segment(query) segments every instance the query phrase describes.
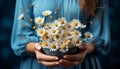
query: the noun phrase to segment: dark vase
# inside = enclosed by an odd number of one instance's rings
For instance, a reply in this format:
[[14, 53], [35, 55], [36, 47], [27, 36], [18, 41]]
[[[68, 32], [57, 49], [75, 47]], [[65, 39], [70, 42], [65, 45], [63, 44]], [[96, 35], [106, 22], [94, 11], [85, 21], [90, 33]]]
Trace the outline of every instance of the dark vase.
[[59, 59], [64, 58], [62, 57], [66, 54], [71, 55], [69, 54], [74, 54], [78, 53], [78, 47], [73, 47], [69, 48], [70, 49], [66, 52], [63, 52], [59, 51], [59, 49], [56, 51], [50, 51], [50, 49], [46, 48], [42, 48], [43, 52], [47, 55], [53, 56], [57, 56]]

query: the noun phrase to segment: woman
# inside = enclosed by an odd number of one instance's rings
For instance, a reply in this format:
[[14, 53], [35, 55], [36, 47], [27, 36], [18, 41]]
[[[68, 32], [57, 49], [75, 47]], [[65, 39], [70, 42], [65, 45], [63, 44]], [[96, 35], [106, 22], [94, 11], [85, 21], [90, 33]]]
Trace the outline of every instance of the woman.
[[[14, 23], [13, 29], [11, 42], [13, 51], [14, 51], [16, 55], [24, 57], [22, 59], [22, 61], [20, 67], [20, 69], [46, 69], [50, 67], [52, 67], [56, 69], [62, 69], [66, 68], [71, 69], [101, 69], [98, 56], [101, 56], [106, 54], [109, 50], [110, 35], [109, 24], [109, 15], [107, 6], [107, 1], [105, 0], [17, 0], [16, 7]], [[52, 21], [61, 17], [65, 17], [68, 21], [71, 21], [73, 19], [78, 19], [84, 23], [88, 25], [86, 30], [91, 32], [93, 35], [94, 36], [91, 41], [86, 41], [86, 43], [81, 46], [78, 47], [78, 48], [83, 51], [78, 53], [79, 54], [69, 55], [65, 55], [63, 59], [58, 59], [58, 57], [56, 56], [49, 56], [44, 54], [41, 49], [38, 43], [39, 41], [38, 37], [36, 35], [36, 26], [34, 22], [34, 18], [39, 17], [37, 16], [42, 16], [42, 12], [46, 10], [50, 10], [52, 11], [52, 15], [47, 17], [46, 20], [47, 22]]]

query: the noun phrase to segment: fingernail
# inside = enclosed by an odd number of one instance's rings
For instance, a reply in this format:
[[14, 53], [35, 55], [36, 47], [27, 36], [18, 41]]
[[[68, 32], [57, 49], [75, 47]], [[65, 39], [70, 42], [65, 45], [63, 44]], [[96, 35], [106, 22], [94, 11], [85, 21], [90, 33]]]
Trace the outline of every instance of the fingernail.
[[58, 63], [60, 62], [56, 62], [56, 65], [60, 64]]
[[39, 46], [37, 46], [38, 50], [40, 50], [42, 48]]
[[58, 61], [61, 63], [62, 61], [63, 60]]
[[39, 51], [41, 48], [39, 45], [39, 43], [36, 43], [35, 46]]
[[60, 58], [56, 57], [55, 60], [58, 60]]
[[65, 55], [63, 58], [67, 58]]

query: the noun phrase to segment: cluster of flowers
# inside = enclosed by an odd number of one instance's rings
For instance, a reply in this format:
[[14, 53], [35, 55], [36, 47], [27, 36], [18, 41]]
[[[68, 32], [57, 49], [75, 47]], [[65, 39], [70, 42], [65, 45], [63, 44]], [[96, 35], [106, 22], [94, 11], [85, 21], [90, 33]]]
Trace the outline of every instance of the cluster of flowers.
[[[78, 45], [79, 47], [82, 42], [82, 38], [81, 37], [82, 35], [81, 30], [85, 28], [86, 26], [87, 25], [83, 25], [78, 19], [73, 19], [73, 20], [69, 22], [63, 17], [62, 17], [57, 20], [52, 21], [54, 22], [49, 23], [45, 23], [45, 19], [42, 17], [36, 17], [35, 19], [35, 23], [38, 24], [37, 34], [40, 38], [40, 43], [42, 47], [43, 48], [47, 48], [51, 50], [49, 51], [56, 51], [58, 50], [62, 52], [65, 52], [69, 50], [69, 48], [76, 46], [77, 47]], [[84, 33], [84, 35], [89, 39], [93, 38], [92, 37], [92, 34], [89, 32]], [[47, 10], [43, 12], [43, 15], [46, 16], [50, 15], [52, 12], [49, 10]]]

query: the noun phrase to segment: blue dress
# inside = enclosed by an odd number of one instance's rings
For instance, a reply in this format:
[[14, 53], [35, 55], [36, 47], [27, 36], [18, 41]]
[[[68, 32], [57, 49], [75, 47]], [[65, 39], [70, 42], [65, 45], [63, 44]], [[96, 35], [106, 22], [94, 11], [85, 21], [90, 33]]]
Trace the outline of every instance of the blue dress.
[[[49, 15], [46, 19], [46, 22], [48, 22], [52, 21], [61, 17], [64, 17], [69, 21], [73, 19], [78, 19], [83, 22], [87, 20], [86, 18], [82, 17], [81, 12], [79, 5], [79, 0], [17, 0], [16, 5], [14, 22], [11, 41], [11, 46], [15, 54], [22, 57], [22, 60], [20, 65], [20, 69], [49, 69], [49, 68], [43, 65], [38, 63], [37, 60], [34, 55], [29, 54], [26, 50], [25, 48], [26, 48], [27, 43], [32, 42], [39, 42], [39, 40], [37, 36], [36, 35], [36, 29], [34, 29], [34, 26], [36, 26], [33, 20], [37, 17], [39, 16], [44, 17], [42, 14], [43, 11], [47, 10], [51, 10], [53, 12], [50, 17]], [[110, 37], [109, 20], [109, 11], [107, 7], [106, 8], [107, 0], [100, 0], [99, 4], [97, 8], [96, 16], [93, 19], [92, 17], [92, 22], [87, 29], [87, 31], [90, 31], [93, 35], [94, 36], [90, 42], [93, 42], [94, 40], [94, 44], [96, 48], [94, 53], [87, 55], [83, 63], [75, 66], [73, 67], [68, 68], [69, 69], [101, 69], [101, 66], [99, 60], [99, 56], [102, 56], [108, 53], [110, 47], [109, 45], [110, 41]], [[68, 69], [63, 67], [59, 66], [52, 69], [66, 69]], [[18, 20], [18, 17], [22, 14], [24, 14], [24, 18], [20, 18], [23, 20]], [[52, 15], [52, 19], [51, 17]]]

